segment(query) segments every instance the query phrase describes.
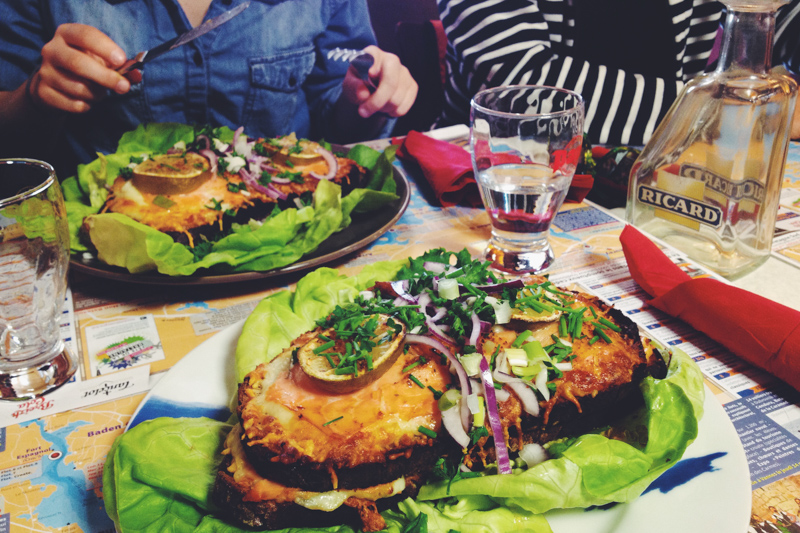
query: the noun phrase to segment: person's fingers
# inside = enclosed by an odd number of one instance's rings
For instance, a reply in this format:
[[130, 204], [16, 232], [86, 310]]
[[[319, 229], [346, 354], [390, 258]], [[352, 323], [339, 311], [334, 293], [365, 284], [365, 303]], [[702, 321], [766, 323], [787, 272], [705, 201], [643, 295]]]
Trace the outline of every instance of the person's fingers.
[[359, 107], [359, 114], [363, 117], [367, 117], [377, 112], [381, 112], [394, 117], [401, 116], [408, 112], [416, 98], [418, 87], [407, 68], [403, 66], [396, 55], [384, 52], [374, 47], [369, 47], [365, 49], [375, 57], [375, 61], [369, 75], [379, 80], [378, 86], [374, 93], [365, 100]]
[[103, 97], [109, 89], [122, 95], [130, 89], [131, 82], [113, 69], [125, 62], [125, 52], [102, 32], [90, 26], [79, 24], [63, 24], [58, 27], [53, 38], [42, 49], [42, 64], [29, 86], [29, 94], [36, 102], [69, 112], [86, 112], [93, 102]]

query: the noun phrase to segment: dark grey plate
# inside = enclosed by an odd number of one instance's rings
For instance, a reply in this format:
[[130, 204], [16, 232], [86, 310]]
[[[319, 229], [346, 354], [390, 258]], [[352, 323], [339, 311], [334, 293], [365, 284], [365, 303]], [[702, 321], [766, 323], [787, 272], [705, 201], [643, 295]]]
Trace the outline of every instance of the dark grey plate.
[[319, 246], [317, 250], [294, 263], [281, 268], [266, 271], [194, 276], [171, 276], [155, 273], [132, 274], [123, 268], [108, 265], [93, 257], [76, 254], [71, 257], [70, 268], [75, 271], [94, 276], [133, 283], [156, 285], [202, 285], [230, 283], [274, 277], [317, 267], [333, 261], [366, 246], [384, 234], [402, 216], [410, 201], [410, 187], [407, 177], [398, 167], [393, 166], [398, 198], [383, 208], [375, 212], [353, 215], [352, 222], [347, 228], [331, 236]]

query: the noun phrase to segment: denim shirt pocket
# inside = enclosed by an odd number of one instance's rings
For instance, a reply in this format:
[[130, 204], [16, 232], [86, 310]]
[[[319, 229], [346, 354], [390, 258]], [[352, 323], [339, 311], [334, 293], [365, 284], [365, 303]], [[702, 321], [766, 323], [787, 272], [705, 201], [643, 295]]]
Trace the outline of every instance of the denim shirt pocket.
[[291, 132], [290, 128], [297, 123], [295, 115], [299, 113], [307, 113], [307, 106], [302, 89], [304, 82], [313, 69], [315, 61], [314, 47], [310, 47], [267, 57], [249, 58], [250, 84], [246, 105], [243, 112], [242, 123], [247, 131], [251, 125], [260, 130], [273, 130], [275, 134], [285, 134]]

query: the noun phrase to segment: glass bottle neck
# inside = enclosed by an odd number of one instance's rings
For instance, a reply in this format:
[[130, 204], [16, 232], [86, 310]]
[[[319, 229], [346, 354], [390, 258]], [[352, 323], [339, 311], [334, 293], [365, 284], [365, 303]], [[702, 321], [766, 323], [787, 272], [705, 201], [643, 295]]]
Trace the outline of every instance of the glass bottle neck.
[[775, 11], [751, 11], [733, 9], [729, 6], [727, 10], [721, 48], [716, 71], [745, 70], [761, 74], [765, 73], [770, 69], [776, 16]]

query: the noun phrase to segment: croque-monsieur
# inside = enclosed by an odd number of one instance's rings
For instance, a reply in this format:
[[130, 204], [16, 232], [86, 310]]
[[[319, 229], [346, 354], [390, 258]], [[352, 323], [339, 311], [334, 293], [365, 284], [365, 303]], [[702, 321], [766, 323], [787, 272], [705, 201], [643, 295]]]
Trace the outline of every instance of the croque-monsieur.
[[248, 374], [239, 387], [237, 412], [240, 422], [228, 436], [212, 497], [231, 520], [253, 527], [271, 528], [353, 522], [357, 516], [364, 531], [377, 531], [386, 527], [379, 511], [398, 497], [415, 496], [421, 484], [433, 478], [508, 474], [522, 462], [531, 465], [546, 458], [544, 444], [606, 426], [643, 404], [638, 385], [648, 375], [663, 377], [667, 367], [627, 317], [592, 296], [554, 287], [546, 278], [532, 277], [527, 282], [496, 280], [483, 264], [460, 254], [436, 251], [424, 261], [412, 261], [395, 282], [380, 282], [352, 304], [339, 307], [270, 362], [262, 364]]
[[313, 192], [321, 179], [331, 180], [347, 190], [362, 183], [365, 177], [365, 170], [350, 159], [337, 156], [317, 143], [290, 135], [273, 139], [248, 139], [239, 129], [235, 134], [234, 141], [227, 144], [200, 134], [192, 147], [176, 146], [166, 154], [159, 154], [144, 160], [134, 159], [112, 183], [102, 211], [124, 214], [135, 220], [172, 236], [176, 241], [193, 247], [199, 238], [211, 239], [227, 230], [233, 222], [244, 223], [251, 219], [263, 219], [276, 207], [294, 206], [294, 199]]

